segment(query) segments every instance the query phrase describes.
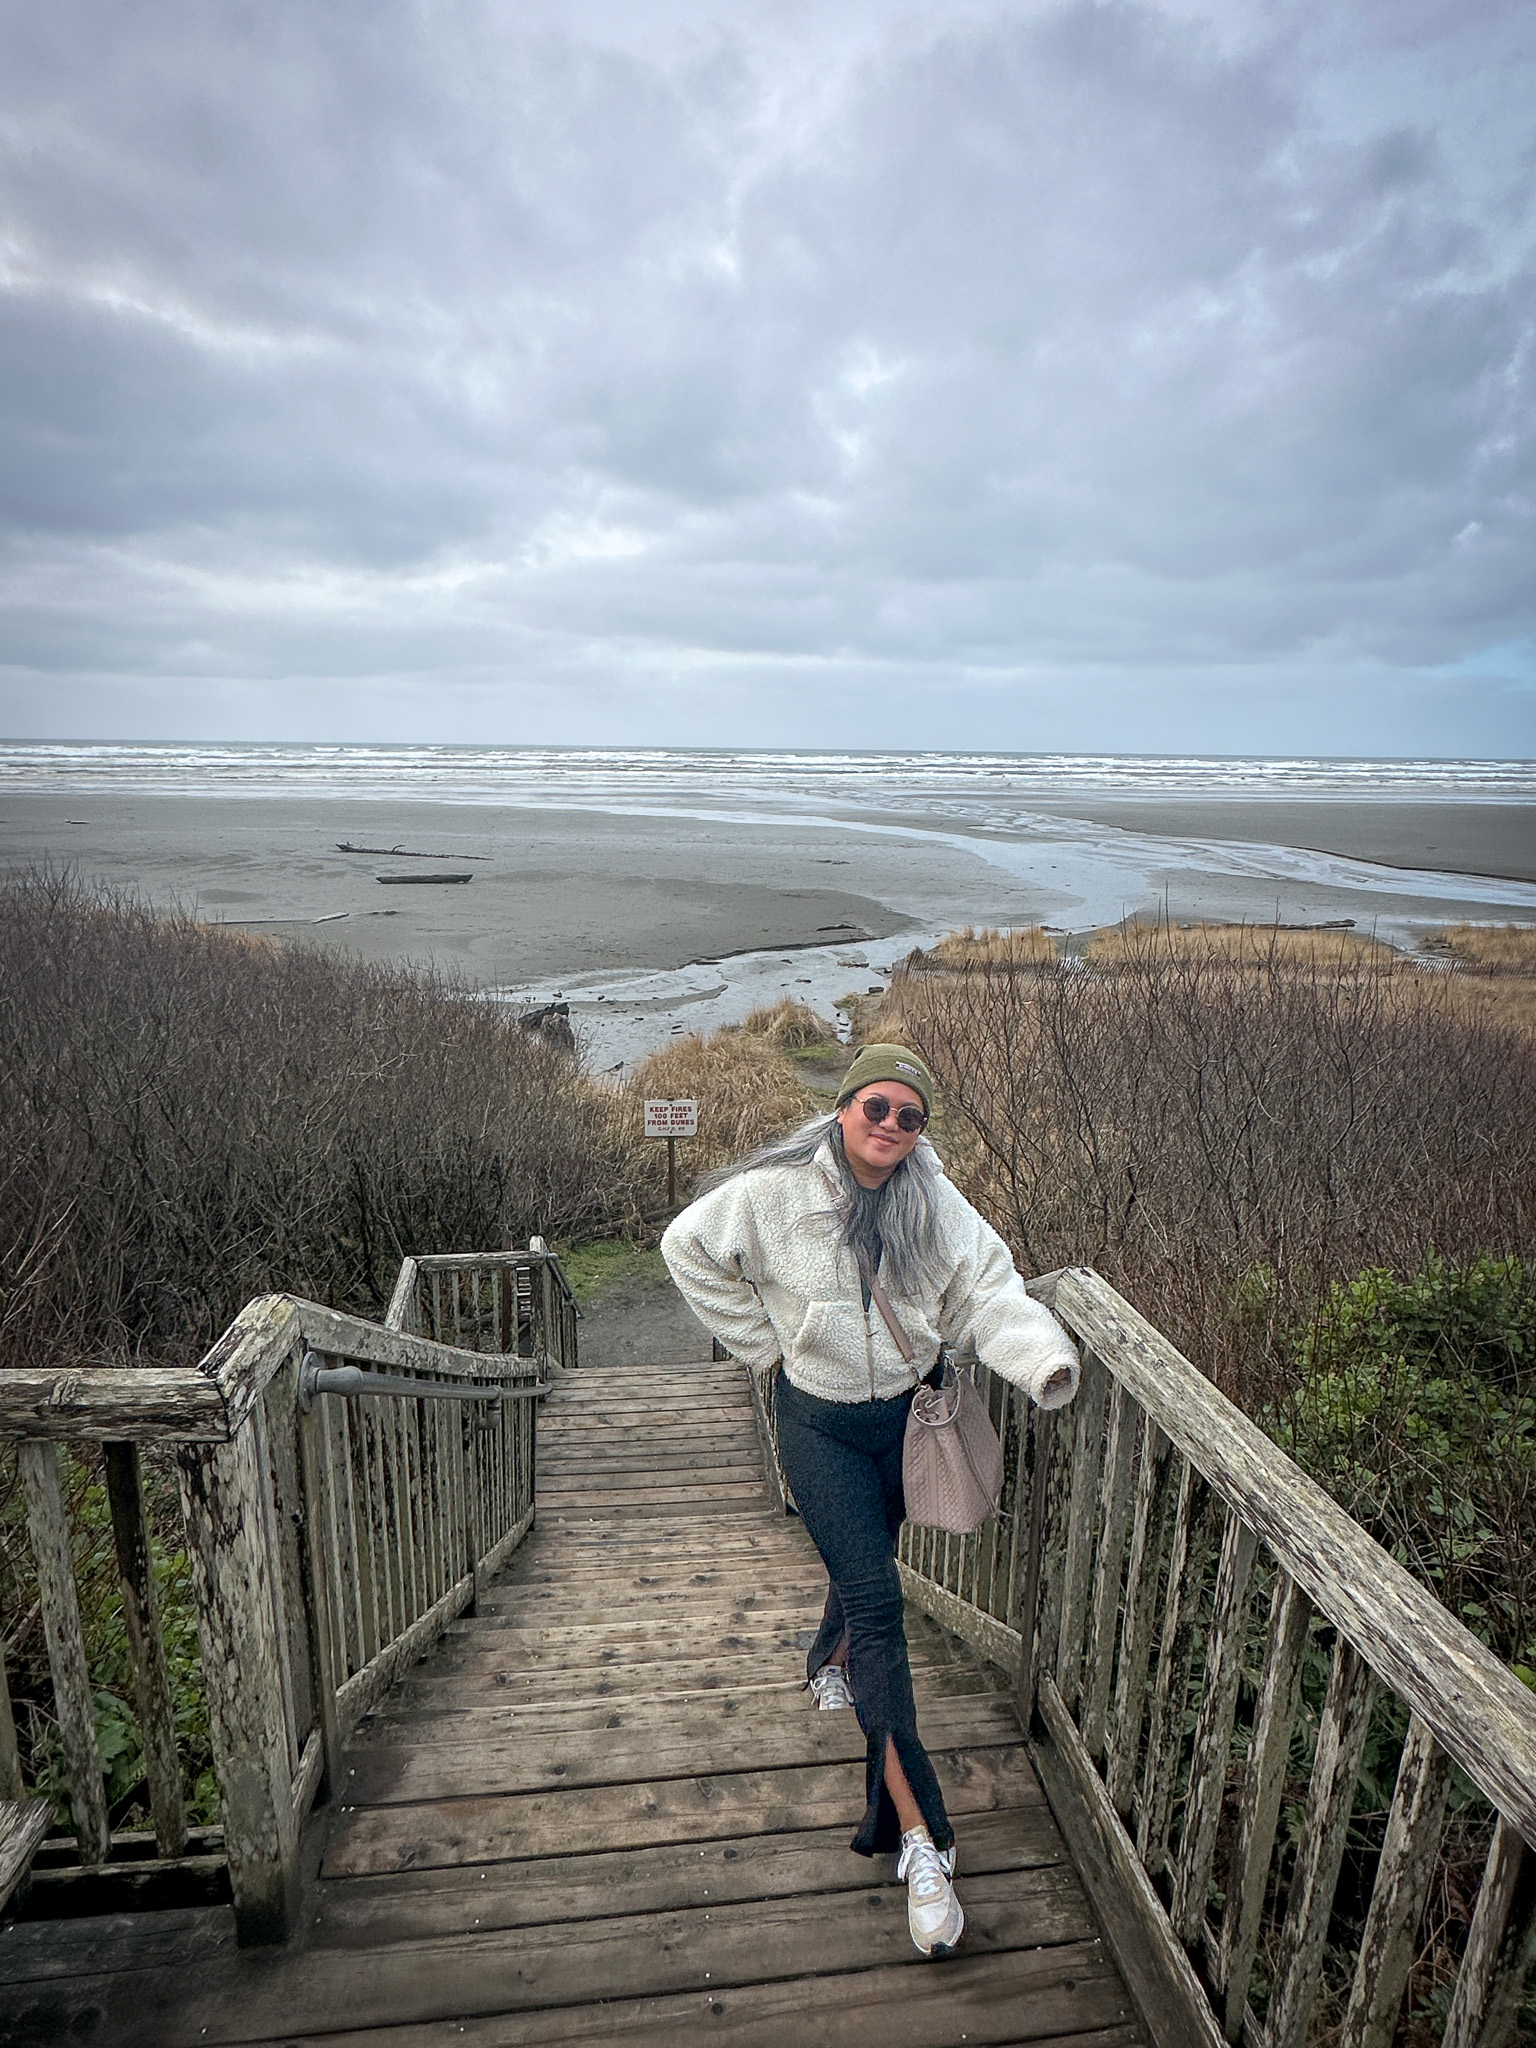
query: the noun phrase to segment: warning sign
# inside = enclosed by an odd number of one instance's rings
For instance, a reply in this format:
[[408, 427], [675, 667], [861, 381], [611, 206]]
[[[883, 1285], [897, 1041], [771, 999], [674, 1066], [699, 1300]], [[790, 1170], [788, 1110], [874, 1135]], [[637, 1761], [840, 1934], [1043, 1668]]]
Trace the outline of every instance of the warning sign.
[[666, 1139], [689, 1138], [697, 1135], [698, 1121], [698, 1103], [696, 1098], [648, 1099], [644, 1101], [644, 1135], [650, 1138]]

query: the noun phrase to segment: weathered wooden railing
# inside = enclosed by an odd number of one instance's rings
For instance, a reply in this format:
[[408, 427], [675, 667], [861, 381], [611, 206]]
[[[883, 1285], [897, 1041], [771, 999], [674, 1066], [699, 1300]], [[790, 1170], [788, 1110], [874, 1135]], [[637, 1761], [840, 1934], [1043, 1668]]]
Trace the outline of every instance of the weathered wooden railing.
[[[191, 1574], [231, 1890], [242, 1942], [282, 1939], [296, 1911], [302, 1823], [318, 1797], [335, 1791], [340, 1741], [405, 1666], [475, 1599], [479, 1579], [519, 1543], [533, 1519], [535, 1387], [576, 1360], [573, 1300], [557, 1262], [537, 1241], [531, 1252], [406, 1260], [384, 1327], [284, 1295], [253, 1301], [196, 1368], [0, 1371], [0, 1442], [16, 1442], [80, 1869], [101, 1869], [113, 1854], [58, 1446], [104, 1464], [157, 1856], [172, 1865], [187, 1845], [187, 1827], [142, 1486], [142, 1452], [174, 1460]], [[37, 1847], [48, 1809], [25, 1796], [8, 1694], [0, 1674], [0, 1883], [8, 1893]]]
[[[1016, 1676], [1027, 1745], [1156, 2048], [1304, 2048], [1314, 2015], [1368, 1730], [1395, 1695], [1408, 1727], [1362, 1930], [1354, 1942], [1338, 2048], [1389, 2048], [1398, 2024], [1443, 1831], [1453, 1765], [1487, 1804], [1491, 1842], [1441, 2048], [1497, 2048], [1510, 2038], [1536, 1950], [1536, 1697], [1100, 1277], [1076, 1268], [1032, 1284], [1083, 1347], [1083, 1385], [1071, 1408], [1040, 1414], [982, 1366], [974, 1370], [1008, 1453], [1000, 1515], [964, 1540], [907, 1526], [897, 1551], [907, 1596]], [[1314, 1728], [1302, 1681], [1307, 1659], [1328, 1669]], [[1299, 1832], [1280, 1829], [1283, 1803], [1300, 1810]], [[1311, 1735], [1310, 1773], [1296, 1761]]]
[[558, 1258], [535, 1236], [527, 1252], [429, 1255], [403, 1261], [386, 1318], [389, 1325], [472, 1350], [526, 1356], [544, 1353], [561, 1362], [576, 1360], [578, 1308]]

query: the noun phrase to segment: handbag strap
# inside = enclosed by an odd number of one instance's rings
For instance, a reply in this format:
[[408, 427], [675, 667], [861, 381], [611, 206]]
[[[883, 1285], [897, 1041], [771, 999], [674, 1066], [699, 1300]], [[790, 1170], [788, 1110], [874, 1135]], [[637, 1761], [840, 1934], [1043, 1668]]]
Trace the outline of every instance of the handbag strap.
[[904, 1362], [920, 1382], [923, 1375], [916, 1373], [914, 1348], [906, 1332], [896, 1316], [886, 1292], [873, 1271], [866, 1262], [861, 1262], [862, 1277], [868, 1287], [872, 1299], [894, 1340]]

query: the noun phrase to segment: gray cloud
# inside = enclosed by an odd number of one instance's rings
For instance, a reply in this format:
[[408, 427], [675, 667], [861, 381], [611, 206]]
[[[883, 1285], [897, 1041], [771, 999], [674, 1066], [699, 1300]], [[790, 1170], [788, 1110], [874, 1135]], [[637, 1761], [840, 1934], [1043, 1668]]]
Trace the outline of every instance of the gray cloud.
[[250, 10], [12, 1], [0, 112], [0, 723], [14, 733], [852, 742], [879, 716], [892, 743], [1530, 752], [1536, 735], [1535, 34], [1522, 7], [1377, 0], [1347, 10], [1090, 4], [951, 5], [922, 14], [734, 5], [457, 7], [289, 0]]

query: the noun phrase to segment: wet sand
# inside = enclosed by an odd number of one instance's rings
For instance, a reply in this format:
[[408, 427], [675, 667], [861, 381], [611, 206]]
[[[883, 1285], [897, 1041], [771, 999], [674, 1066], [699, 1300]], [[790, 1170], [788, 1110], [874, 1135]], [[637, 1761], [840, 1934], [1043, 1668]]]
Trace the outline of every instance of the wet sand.
[[1536, 807], [1517, 803], [1286, 801], [1244, 798], [1191, 802], [1177, 799], [1076, 801], [1071, 805], [1041, 804], [1043, 810], [1139, 833], [1273, 845], [1313, 850], [1389, 867], [1536, 882]]

